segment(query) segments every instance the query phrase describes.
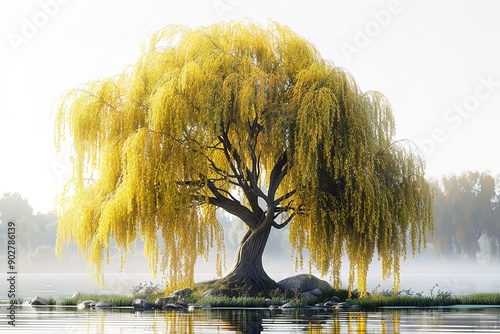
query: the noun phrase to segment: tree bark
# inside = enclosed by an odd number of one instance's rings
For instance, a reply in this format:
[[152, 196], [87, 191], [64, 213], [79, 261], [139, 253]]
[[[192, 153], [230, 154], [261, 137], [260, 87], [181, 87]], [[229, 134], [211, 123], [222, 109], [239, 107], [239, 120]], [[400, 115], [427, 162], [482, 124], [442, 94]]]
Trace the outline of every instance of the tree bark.
[[258, 228], [248, 230], [241, 242], [235, 258], [233, 269], [223, 278], [218, 281], [222, 285], [230, 289], [240, 290], [249, 295], [263, 295], [268, 296], [269, 291], [279, 289], [275, 281], [268, 276], [263, 267], [262, 258], [271, 230], [272, 224], [266, 224]]

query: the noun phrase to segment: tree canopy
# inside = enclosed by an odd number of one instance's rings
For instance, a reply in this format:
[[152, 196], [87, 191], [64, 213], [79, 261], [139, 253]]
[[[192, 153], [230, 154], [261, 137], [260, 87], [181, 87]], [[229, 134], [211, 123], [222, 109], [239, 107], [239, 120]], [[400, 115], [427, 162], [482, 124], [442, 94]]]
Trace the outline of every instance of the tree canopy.
[[361, 92], [351, 74], [324, 59], [312, 44], [285, 26], [272, 22], [266, 27], [247, 21], [216, 24], [198, 28], [171, 26], [154, 33], [144, 46], [137, 63], [116, 76], [93, 81], [67, 92], [62, 99], [56, 118], [56, 143], [59, 147], [68, 135], [72, 140], [73, 174], [61, 195], [59, 205], [58, 247], [61, 252], [66, 243], [75, 242], [99, 274], [109, 254], [110, 238], [116, 239], [124, 258], [138, 236], [144, 240], [144, 252], [153, 271], [160, 270], [168, 279], [172, 288], [193, 283], [193, 268], [197, 257], [207, 257], [210, 248], [216, 247], [219, 275], [224, 257], [222, 228], [214, 213], [220, 208], [238, 217], [248, 228], [238, 258], [261, 257], [270, 230], [289, 226], [291, 249], [297, 257], [297, 266], [303, 266], [302, 251], [309, 251], [310, 267], [331, 275], [335, 286], [340, 287], [340, 272], [343, 256], [347, 255], [350, 270], [349, 289], [357, 279], [358, 290], [365, 291], [368, 267], [376, 253], [381, 258], [384, 278], [394, 274], [394, 284], [398, 287], [400, 258], [405, 256], [408, 241], [414, 253], [425, 244], [425, 236], [432, 228], [432, 190], [424, 176], [424, 161], [404, 142], [394, 142], [395, 123], [389, 102], [380, 92]]

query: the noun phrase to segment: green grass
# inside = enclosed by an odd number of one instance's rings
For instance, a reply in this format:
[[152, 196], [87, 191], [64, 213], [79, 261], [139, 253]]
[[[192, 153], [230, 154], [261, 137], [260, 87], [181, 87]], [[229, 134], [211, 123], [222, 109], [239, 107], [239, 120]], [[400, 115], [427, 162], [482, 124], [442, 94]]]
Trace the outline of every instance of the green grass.
[[132, 296], [113, 294], [108, 294], [86, 293], [82, 293], [84, 294], [79, 294], [75, 297], [62, 297], [57, 300], [56, 305], [68, 306], [72, 306], [77, 305], [84, 301], [89, 300], [93, 300], [103, 302], [110, 304], [115, 307], [132, 306], [132, 301], [136, 298]]
[[[303, 307], [325, 301], [336, 295], [342, 301], [348, 300], [349, 305], [355, 305], [364, 310], [375, 310], [381, 307], [431, 307], [457, 305], [500, 305], [500, 293], [480, 293], [458, 296], [454, 296], [449, 292], [435, 289], [439, 286], [436, 284], [429, 290], [430, 294], [425, 296], [423, 292], [415, 293], [411, 289], [398, 291], [396, 294], [391, 291], [375, 291], [362, 298], [348, 299], [348, 290], [333, 290], [315, 299], [300, 299], [293, 294], [275, 293], [272, 298], [252, 297], [244, 295], [232, 297], [224, 296], [213, 296], [203, 297], [203, 290], [196, 289], [187, 297], [178, 301], [195, 305], [209, 304], [213, 307], [268, 307], [272, 305], [282, 305], [287, 302], [291, 302], [299, 307]], [[145, 296], [138, 294], [127, 295], [88, 293], [80, 293], [74, 297], [46, 298], [49, 305], [75, 306], [86, 300], [92, 300], [105, 302], [117, 307], [132, 307], [132, 301], [137, 298], [143, 298], [153, 302], [165, 294], [156, 292]], [[17, 303], [22, 304], [22, 299], [18, 298]]]
[[500, 293], [482, 293], [454, 296], [449, 292], [440, 289], [436, 290], [438, 286], [436, 283], [429, 291], [430, 295], [424, 295], [423, 292], [415, 293], [411, 289], [398, 291], [396, 294], [391, 291], [378, 292], [377, 290], [367, 296], [349, 301], [351, 305], [357, 305], [363, 309], [368, 310], [373, 310], [382, 307], [433, 307], [459, 305], [500, 305]]
[[466, 295], [458, 297], [460, 304], [467, 305], [500, 305], [500, 293], [478, 293], [474, 294]]
[[10, 304], [12, 303], [16, 305], [20, 305], [23, 304], [24, 300], [23, 298], [17, 297], [16, 298], [3, 300], [0, 300], [0, 304]]
[[392, 296], [388, 296], [380, 294], [372, 294], [371, 296], [363, 297], [350, 301], [350, 305], [357, 305], [363, 309], [368, 310], [372, 310], [381, 307], [395, 306], [414, 307], [430, 307], [454, 305], [458, 304], [459, 300], [454, 297], [441, 297], [419, 296], [404, 296], [398, 295]]

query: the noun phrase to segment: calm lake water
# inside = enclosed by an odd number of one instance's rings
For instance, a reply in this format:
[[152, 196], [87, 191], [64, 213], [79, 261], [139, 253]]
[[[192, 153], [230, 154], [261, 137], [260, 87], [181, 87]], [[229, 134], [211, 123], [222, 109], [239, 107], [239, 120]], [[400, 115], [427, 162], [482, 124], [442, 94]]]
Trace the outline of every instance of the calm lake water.
[[41, 307], [21, 306], [16, 309], [16, 327], [7, 325], [7, 305], [1, 305], [0, 310], [2, 320], [0, 324], [0, 332], [31, 333], [239, 333], [403, 333], [459, 333], [464, 332], [487, 333], [500, 333], [500, 308], [494, 307], [473, 308], [459, 307], [432, 309], [387, 309], [376, 312], [347, 312], [307, 310], [231, 309], [217, 309], [186, 311], [165, 311], [135, 312], [130, 308], [107, 310], [80, 310], [64, 307]]

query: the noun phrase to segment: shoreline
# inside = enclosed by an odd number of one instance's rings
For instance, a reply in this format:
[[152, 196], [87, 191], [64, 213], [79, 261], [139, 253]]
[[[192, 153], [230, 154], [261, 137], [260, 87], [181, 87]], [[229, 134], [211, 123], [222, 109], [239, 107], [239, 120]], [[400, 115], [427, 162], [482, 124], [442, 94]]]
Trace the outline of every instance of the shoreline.
[[[487, 292], [454, 296], [449, 293], [441, 291], [432, 295], [416, 295], [411, 292], [406, 291], [407, 294], [388, 295], [383, 293], [372, 293], [364, 297], [354, 298], [346, 298], [347, 290], [333, 290], [316, 298], [300, 298], [296, 297], [288, 298], [280, 296], [274, 298], [252, 297], [239, 296], [235, 297], [216, 296], [204, 297], [198, 292], [185, 298], [179, 298], [177, 302], [182, 305], [199, 308], [203, 305], [207, 305], [211, 308], [225, 308], [264, 309], [268, 308], [313, 309], [335, 308], [335, 305], [326, 307], [317, 304], [335, 298], [344, 310], [355, 310], [368, 311], [390, 309], [420, 309], [473, 308], [500, 308], [500, 293], [494, 292]], [[46, 298], [48, 305], [30, 305], [26, 299], [17, 299], [13, 305], [17, 307], [23, 307], [27, 306], [38, 307], [76, 308], [81, 303], [86, 300], [97, 300], [111, 305], [105, 309], [134, 309], [132, 302], [137, 299], [145, 300], [154, 305], [156, 298], [168, 298], [163, 294], [157, 294], [150, 296], [140, 295], [136, 296], [119, 294], [106, 294], [102, 293], [90, 294], [83, 293], [73, 297], [54, 297]], [[0, 300], [0, 306], [12, 306], [12, 300]], [[343, 295], [342, 299], [336, 296]]]

